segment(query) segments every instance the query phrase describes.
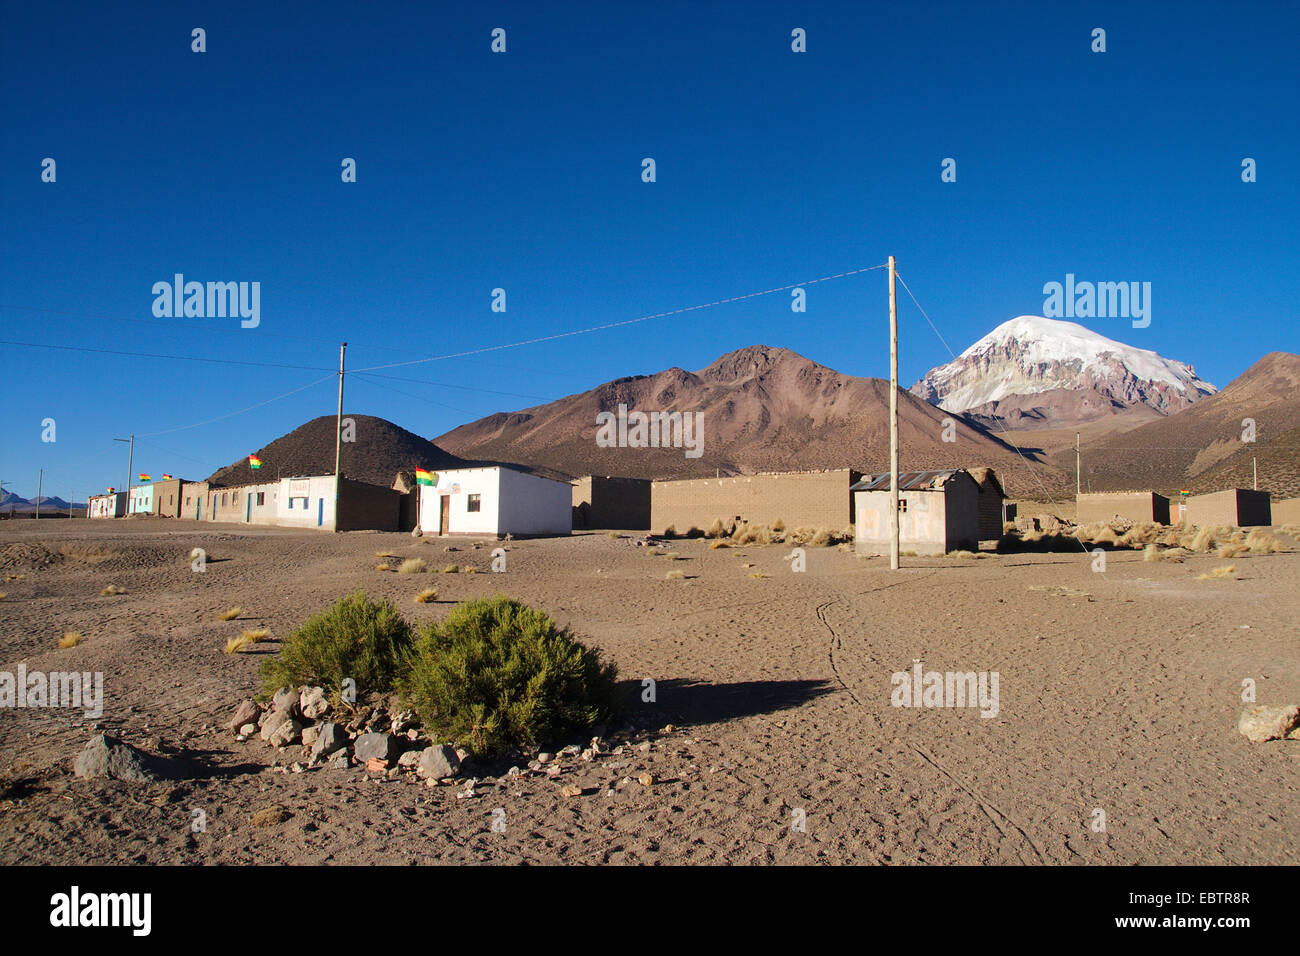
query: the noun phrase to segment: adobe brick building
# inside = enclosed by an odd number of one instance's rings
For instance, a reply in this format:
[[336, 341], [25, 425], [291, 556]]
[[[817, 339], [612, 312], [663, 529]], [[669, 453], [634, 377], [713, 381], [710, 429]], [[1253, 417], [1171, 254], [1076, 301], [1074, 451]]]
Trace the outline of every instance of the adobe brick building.
[[[980, 537], [980, 485], [964, 468], [903, 473], [899, 475], [899, 534], [901, 551], [913, 551], [919, 555], [934, 556], [961, 549], [976, 551]], [[855, 553], [881, 556], [890, 552], [891, 474], [866, 475], [853, 487], [856, 499]]]
[[1189, 524], [1203, 527], [1228, 526], [1233, 527], [1256, 526], [1267, 526], [1272, 524], [1270, 496], [1268, 492], [1243, 489], [1230, 489], [1220, 492], [1190, 496], [1186, 503], [1186, 520]]
[[1276, 525], [1300, 525], [1300, 498], [1292, 498], [1271, 503], [1271, 513], [1272, 523]]
[[727, 522], [733, 520], [771, 526], [780, 519], [787, 528], [819, 527], [838, 532], [853, 523], [855, 511], [850, 488], [862, 474], [849, 468], [829, 471], [774, 473], [715, 478], [654, 481], [651, 486], [651, 530], [661, 532], [671, 525], [680, 535], [693, 527], [706, 531], [716, 518]]
[[573, 529], [647, 530], [651, 529], [652, 503], [652, 482], [648, 479], [605, 476], [586, 476], [572, 482]]
[[1080, 525], [1124, 519], [1133, 522], [1151, 522], [1170, 525], [1170, 503], [1168, 497], [1149, 491], [1126, 491], [1110, 493], [1082, 493], [1077, 496], [1076, 522]]
[[1005, 518], [1005, 493], [993, 469], [986, 467], [969, 469], [969, 474], [979, 487], [978, 512], [978, 540], [1001, 540], [1003, 533], [1003, 522]]

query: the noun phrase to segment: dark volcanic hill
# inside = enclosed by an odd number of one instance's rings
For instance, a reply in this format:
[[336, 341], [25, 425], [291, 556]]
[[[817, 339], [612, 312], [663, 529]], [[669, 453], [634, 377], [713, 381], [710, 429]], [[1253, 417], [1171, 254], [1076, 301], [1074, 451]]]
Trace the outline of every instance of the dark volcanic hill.
[[[345, 413], [355, 424], [355, 441], [342, 443], [341, 470], [343, 476], [383, 486], [391, 486], [398, 471], [413, 471], [417, 467], [435, 470], [469, 464], [427, 440], [387, 420], [373, 416]], [[282, 477], [332, 474], [334, 469], [336, 416], [328, 415], [312, 420], [254, 452], [264, 462], [261, 469], [252, 471], [246, 457], [212, 474], [207, 481], [221, 485], [237, 485], [269, 481]]]
[[[434, 439], [439, 446], [460, 456], [517, 462], [568, 473], [664, 478], [852, 467], [868, 472], [889, 469], [888, 381], [844, 375], [786, 349], [757, 345], [726, 354], [704, 369], [693, 373], [676, 367], [650, 375], [617, 379], [589, 391], [518, 412], [498, 413], [462, 426]], [[1009, 487], [1023, 493], [1037, 491], [1041, 480], [1054, 490], [1068, 484], [1065, 473], [1055, 466], [1035, 464], [1036, 477], [1013, 450], [958, 414], [947, 413], [899, 389], [901, 464], [904, 469], [958, 466], [993, 466]], [[688, 459], [681, 448], [603, 448], [596, 446], [597, 412], [616, 412], [620, 402], [630, 410], [703, 413], [703, 455]], [[956, 442], [942, 442], [945, 418], [954, 419]]]
[[[1148, 488], [1176, 492], [1181, 486], [1200, 493], [1236, 485], [1248, 488], [1252, 455], [1260, 458], [1260, 488], [1268, 491], [1275, 482], [1279, 493], [1294, 487], [1294, 475], [1287, 479], [1288, 468], [1294, 472], [1296, 426], [1300, 419], [1300, 355], [1276, 351], [1263, 357], [1222, 390], [1173, 415], [1127, 431], [1113, 433], [1083, 450], [1083, 480], [1093, 491]], [[1254, 419], [1257, 440], [1252, 444], [1242, 441], [1244, 419]], [[1057, 464], [1073, 471], [1073, 450], [1056, 455]], [[1266, 476], [1264, 464], [1266, 458], [1277, 471]]]

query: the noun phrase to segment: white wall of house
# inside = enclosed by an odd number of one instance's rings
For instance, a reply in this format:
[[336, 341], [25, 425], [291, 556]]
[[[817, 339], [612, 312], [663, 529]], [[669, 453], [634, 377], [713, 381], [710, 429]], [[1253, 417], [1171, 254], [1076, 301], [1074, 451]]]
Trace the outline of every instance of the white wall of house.
[[531, 535], [556, 534], [569, 534], [572, 529], [572, 486], [566, 482], [561, 482], [509, 469], [500, 469], [499, 532], [504, 533]]
[[318, 527], [329, 530], [334, 529], [335, 483], [333, 475], [281, 479], [275, 494], [275, 524], [296, 527]]
[[[978, 539], [978, 488], [972, 480], [953, 478], [947, 487], [936, 490], [900, 490], [899, 538], [901, 551], [913, 551], [920, 555], [942, 555], [951, 549], [976, 547]], [[855, 552], [871, 554], [888, 554], [890, 545], [890, 492], [884, 491], [855, 491]]]
[[88, 502], [88, 518], [109, 518], [122, 516], [125, 512], [126, 502], [126, 493], [121, 493], [108, 494], [91, 496]]
[[[273, 482], [241, 487], [245, 519], [247, 523], [262, 524], [276, 524], [278, 519], [278, 502], [281, 482]], [[332, 502], [332, 479], [329, 492]], [[327, 505], [327, 509], [333, 505]]]
[[[499, 531], [499, 507], [502, 469], [498, 467], [459, 469], [438, 472], [437, 486], [420, 486], [419, 524], [424, 534], [439, 534], [441, 501], [444, 496], [449, 499], [448, 527], [444, 530], [450, 534], [482, 534], [497, 535]], [[470, 511], [471, 500], [477, 496], [477, 511]]]

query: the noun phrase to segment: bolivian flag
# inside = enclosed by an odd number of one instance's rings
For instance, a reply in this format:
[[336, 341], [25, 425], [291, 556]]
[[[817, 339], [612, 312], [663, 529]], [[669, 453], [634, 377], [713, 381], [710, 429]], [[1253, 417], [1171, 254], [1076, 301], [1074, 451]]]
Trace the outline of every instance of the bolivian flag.
[[434, 486], [437, 482], [437, 474], [421, 469], [417, 469], [415, 473], [418, 485], [429, 486]]
[[115, 490], [112, 486], [107, 488], [107, 493], [111, 494], [115, 492]]
[[162, 477], [164, 481], [165, 480], [171, 480], [173, 476], [169, 474], [164, 473]]
[[255, 455], [250, 455], [248, 459], [250, 468], [255, 470], [261, 468], [263, 463], [259, 457]]
[[142, 482], [151, 482], [152, 480], [150, 475], [142, 473], [138, 474], [138, 479]]

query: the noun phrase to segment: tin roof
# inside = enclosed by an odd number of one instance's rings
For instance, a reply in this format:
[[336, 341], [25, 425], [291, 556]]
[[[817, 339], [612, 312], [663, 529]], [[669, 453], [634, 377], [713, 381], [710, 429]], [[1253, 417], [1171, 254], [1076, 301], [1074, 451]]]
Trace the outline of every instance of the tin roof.
[[[899, 472], [899, 490], [936, 490], [941, 488], [956, 474], [963, 473], [965, 469], [944, 469], [923, 471]], [[876, 475], [866, 475], [858, 482], [850, 486], [850, 491], [876, 491], [889, 490], [891, 482], [890, 472]]]

